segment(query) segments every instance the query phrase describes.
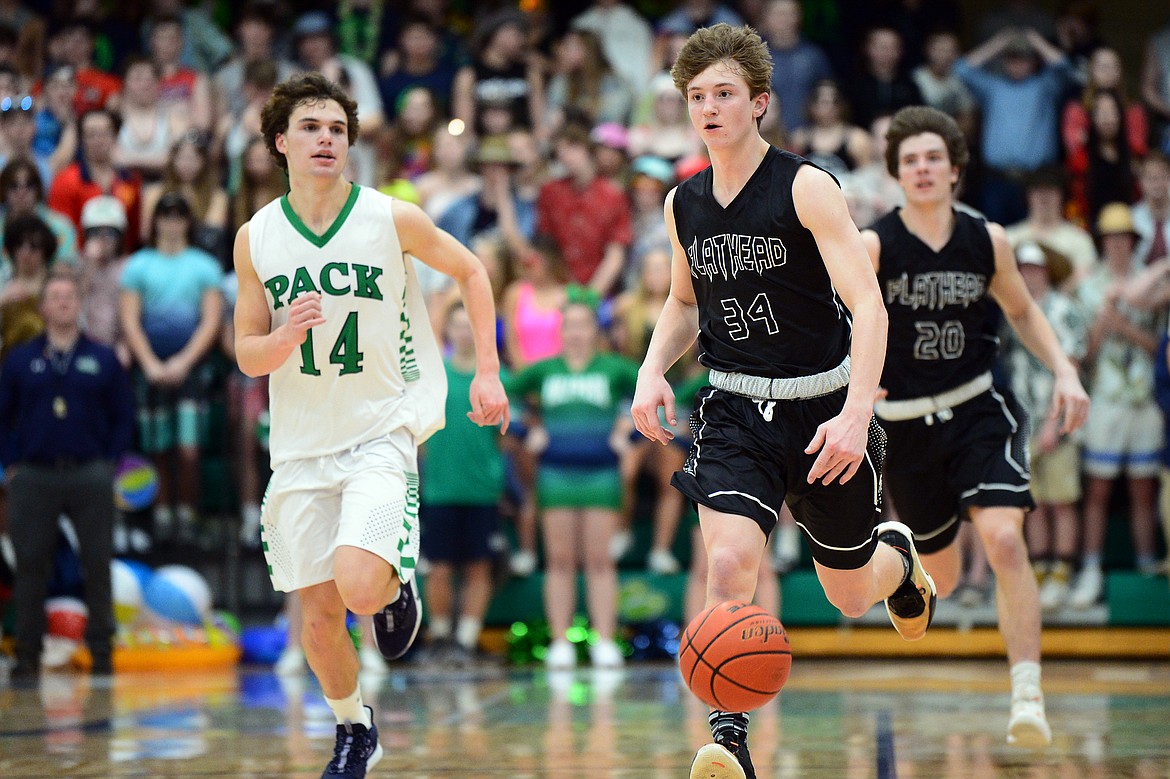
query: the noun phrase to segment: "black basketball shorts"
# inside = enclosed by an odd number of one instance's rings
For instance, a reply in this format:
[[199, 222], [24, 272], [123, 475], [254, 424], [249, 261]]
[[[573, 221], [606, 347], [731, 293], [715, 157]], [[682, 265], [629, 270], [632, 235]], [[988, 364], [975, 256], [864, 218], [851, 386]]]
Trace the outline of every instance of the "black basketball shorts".
[[1018, 507], [1028, 511], [1035, 505], [1031, 496], [1028, 451], [1029, 426], [1027, 416], [1010, 392], [993, 388], [951, 409], [951, 413], [901, 421], [881, 421], [888, 434], [888, 458], [886, 464], [886, 487], [899, 519], [913, 530], [917, 550], [922, 553], [938, 552], [953, 543], [970, 507]]
[[885, 447], [885, 434], [875, 420], [871, 421], [867, 455], [854, 476], [845, 484], [808, 484], [807, 477], [817, 456], [804, 453], [819, 425], [841, 412], [848, 388], [820, 397], [798, 400], [758, 400], [708, 387], [698, 393], [690, 424], [694, 440], [683, 469], [673, 475], [672, 484], [695, 504], [753, 519], [767, 536], [776, 525], [781, 504], [786, 501], [809, 543], [814, 560], [828, 568], [850, 570], [862, 567], [871, 558], [876, 544], [873, 532], [880, 514], [882, 469]]

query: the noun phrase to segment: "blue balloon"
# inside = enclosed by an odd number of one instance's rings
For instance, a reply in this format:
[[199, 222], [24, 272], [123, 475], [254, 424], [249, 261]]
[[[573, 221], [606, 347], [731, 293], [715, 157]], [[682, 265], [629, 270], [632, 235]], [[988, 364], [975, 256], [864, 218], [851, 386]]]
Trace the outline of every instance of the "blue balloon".
[[210, 610], [211, 602], [210, 590], [206, 582], [200, 574], [187, 566], [170, 565], [158, 569], [150, 579], [143, 593], [145, 603], [156, 614], [168, 620], [189, 625], [202, 625]]
[[143, 592], [145, 592], [147, 586], [154, 573], [152, 568], [143, 561], [124, 558], [119, 558], [135, 575]]
[[283, 627], [271, 626], [257, 626], [243, 629], [240, 635], [240, 644], [243, 662], [270, 665], [274, 664], [284, 649], [287, 643], [287, 629]]

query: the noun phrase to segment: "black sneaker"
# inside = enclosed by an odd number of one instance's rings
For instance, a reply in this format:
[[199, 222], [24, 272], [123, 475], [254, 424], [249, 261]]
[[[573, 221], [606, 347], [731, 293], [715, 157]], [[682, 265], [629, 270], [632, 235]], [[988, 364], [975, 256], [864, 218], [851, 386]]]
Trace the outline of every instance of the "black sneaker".
[[409, 650], [419, 630], [422, 608], [421, 599], [415, 595], [412, 581], [401, 584], [399, 599], [384, 608], [373, 616], [373, 630], [378, 648], [385, 659], [390, 661], [399, 659]]
[[937, 598], [936, 589], [933, 580], [923, 567], [914, 545], [912, 533], [905, 524], [895, 521], [887, 521], [878, 525], [876, 532], [879, 541], [887, 544], [907, 556], [910, 562], [910, 571], [905, 582], [888, 597], [885, 602], [891, 622], [905, 640], [914, 641], [921, 639], [931, 624], [935, 611]]
[[738, 744], [724, 738], [714, 743], [708, 744], [699, 749], [692, 763], [689, 779], [757, 779], [746, 742]]
[[[383, 754], [382, 748], [378, 742], [377, 726], [373, 723], [369, 728], [362, 724], [338, 724], [333, 758], [322, 775], [322, 779], [333, 777], [348, 777], [352, 779], [364, 779], [368, 770], [374, 767], [380, 760]], [[373, 722], [373, 713], [371, 707], [365, 706], [370, 713]]]

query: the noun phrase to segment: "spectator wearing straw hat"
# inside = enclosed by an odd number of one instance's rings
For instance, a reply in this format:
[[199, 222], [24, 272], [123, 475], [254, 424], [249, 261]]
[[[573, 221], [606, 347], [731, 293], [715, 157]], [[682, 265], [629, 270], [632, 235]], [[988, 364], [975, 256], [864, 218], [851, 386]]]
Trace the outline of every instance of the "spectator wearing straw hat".
[[1130, 522], [1138, 569], [1154, 570], [1155, 500], [1162, 445], [1162, 418], [1153, 396], [1154, 351], [1158, 340], [1153, 312], [1134, 306], [1124, 295], [1128, 283], [1141, 272], [1133, 256], [1138, 237], [1129, 205], [1112, 202], [1103, 208], [1095, 225], [1101, 250], [1101, 264], [1080, 286], [1077, 294], [1092, 317], [1085, 360], [1089, 375], [1088, 391], [1092, 402], [1084, 433], [1085, 449], [1083, 468], [1085, 476], [1084, 531], [1081, 571], [1068, 599], [1073, 608], [1089, 608], [1100, 599], [1104, 583], [1102, 556], [1112, 489], [1122, 475], [1127, 478], [1130, 503]]

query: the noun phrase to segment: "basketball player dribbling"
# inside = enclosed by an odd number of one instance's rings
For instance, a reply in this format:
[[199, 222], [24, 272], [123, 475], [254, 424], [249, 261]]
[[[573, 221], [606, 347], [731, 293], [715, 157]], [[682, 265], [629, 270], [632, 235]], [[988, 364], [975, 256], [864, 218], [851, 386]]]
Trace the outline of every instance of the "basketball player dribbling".
[[357, 106], [340, 87], [314, 72], [278, 84], [262, 113], [262, 132], [270, 152], [289, 175], [289, 194], [263, 207], [238, 231], [234, 251], [240, 290], [235, 312], [237, 361], [249, 376], [270, 375], [272, 476], [262, 510], [262, 540], [274, 588], [299, 592], [303, 603], [303, 651], [338, 722], [334, 755], [322, 776], [362, 777], [382, 756], [371, 708], [363, 703], [358, 685], [359, 658], [345, 626], [346, 610], [373, 616], [375, 639], [387, 660], [404, 655], [417, 633], [422, 610], [413, 585], [419, 538], [417, 445], [443, 424], [446, 387], [444, 367], [427, 318], [409, 254], [457, 280], [474, 330], [477, 372], [470, 386], [471, 418], [476, 424], [508, 426], [507, 398], [499, 379], [493, 299], [487, 274], [475, 255], [433, 224], [419, 208], [349, 182], [343, 176], [349, 149], [358, 136]]
[[[886, 317], [876, 279], [838, 184], [829, 174], [796, 155], [776, 149], [761, 137], [757, 125], [768, 107], [772, 65], [766, 45], [752, 29], [721, 24], [696, 31], [682, 48], [671, 73], [688, 104], [691, 123], [707, 145], [712, 167], [683, 182], [668, 195], [664, 209], [673, 244], [672, 286], [640, 372], [632, 413], [639, 432], [665, 445], [674, 435], [660, 424], [658, 408], [664, 408], [668, 425], [677, 426], [673, 393], [663, 373], [688, 350], [698, 332], [701, 364], [710, 369], [709, 386], [698, 393], [691, 422], [695, 438], [683, 470], [671, 482], [697, 505], [708, 563], [707, 606], [726, 600], [751, 601], [764, 548], [782, 502], [787, 501], [809, 545], [825, 595], [846, 616], [857, 617], [883, 598], [895, 626], [906, 639], [922, 638], [934, 614], [934, 585], [918, 558], [909, 529], [896, 521], [878, 525], [884, 436], [871, 415], [885, 351]], [[711, 712], [713, 743], [700, 748], [691, 767], [692, 778], [742, 779], [755, 776], [746, 743], [748, 718], [744, 712]]]
[[962, 559], [956, 543], [960, 520], [969, 518], [983, 543], [996, 581], [999, 624], [1011, 666], [1012, 698], [1008, 743], [1038, 749], [1052, 742], [1040, 685], [1040, 608], [1038, 592], [1023, 535], [1024, 513], [1034, 507], [1029, 487], [1027, 418], [1008, 390], [993, 388], [991, 372], [997, 353], [995, 301], [1027, 349], [1055, 373], [1051, 415], [1062, 422], [1061, 435], [1068, 436], [1085, 422], [1089, 401], [1074, 367], [1024, 283], [1003, 227], [955, 209], [953, 192], [969, 159], [965, 139], [953, 119], [936, 109], [913, 105], [896, 113], [887, 132], [886, 166], [905, 192], [906, 205], [880, 219], [862, 235], [883, 290], [892, 334], [881, 381], [887, 396], [876, 403], [876, 412], [888, 433], [887, 485], [897, 514], [913, 531], [923, 560], [937, 578], [940, 597], [952, 593], [961, 575]]

